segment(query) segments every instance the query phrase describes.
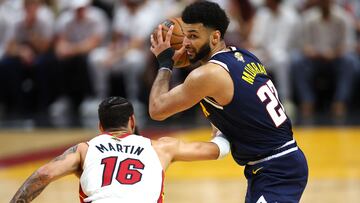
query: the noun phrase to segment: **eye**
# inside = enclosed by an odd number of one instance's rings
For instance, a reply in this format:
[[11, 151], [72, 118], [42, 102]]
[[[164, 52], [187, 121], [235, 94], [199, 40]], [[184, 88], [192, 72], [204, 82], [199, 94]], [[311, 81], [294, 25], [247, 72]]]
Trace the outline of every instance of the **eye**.
[[199, 38], [194, 34], [189, 34], [188, 38], [190, 39], [194, 39]]

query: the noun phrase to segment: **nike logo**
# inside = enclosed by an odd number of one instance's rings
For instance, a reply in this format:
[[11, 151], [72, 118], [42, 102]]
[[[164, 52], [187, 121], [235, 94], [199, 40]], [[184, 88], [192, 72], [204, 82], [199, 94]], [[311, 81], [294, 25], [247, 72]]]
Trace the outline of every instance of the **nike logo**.
[[261, 167], [255, 170], [253, 168], [252, 172], [255, 176], [263, 167]]

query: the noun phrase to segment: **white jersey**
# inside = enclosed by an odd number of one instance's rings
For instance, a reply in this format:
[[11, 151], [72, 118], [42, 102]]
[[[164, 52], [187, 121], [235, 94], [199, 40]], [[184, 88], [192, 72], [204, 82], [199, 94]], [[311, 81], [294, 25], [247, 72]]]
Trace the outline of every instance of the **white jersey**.
[[83, 172], [80, 178], [80, 184], [82, 191], [80, 191], [80, 197], [84, 202], [101, 203], [112, 203], [116, 202], [129, 203], [154, 203], [163, 201], [163, 186], [164, 172], [157, 154], [151, 144], [151, 140], [141, 136], [127, 134], [117, 138], [108, 134], [103, 134], [94, 138], [88, 142], [89, 147], [84, 161]]

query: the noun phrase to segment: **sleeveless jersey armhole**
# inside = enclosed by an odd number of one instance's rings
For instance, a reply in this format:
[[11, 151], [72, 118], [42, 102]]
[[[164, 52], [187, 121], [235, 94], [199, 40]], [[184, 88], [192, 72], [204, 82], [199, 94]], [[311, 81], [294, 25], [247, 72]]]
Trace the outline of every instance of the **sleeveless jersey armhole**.
[[[210, 102], [208, 102], [205, 98], [205, 102], [206, 101], [212, 105], [216, 108], [223, 110], [223, 107], [230, 105], [233, 101], [234, 100], [235, 92], [235, 83], [230, 73], [230, 71], [227, 65], [227, 64], [224, 63], [218, 60], [212, 59], [208, 61], [210, 62], [208, 63], [211, 63], [216, 64], [220, 66], [227, 71], [230, 77], [234, 87], [233, 97], [230, 102], [226, 105], [222, 106], [223, 105], [218, 104], [218, 102], [213, 99], [214, 102]], [[214, 105], [213, 103], [215, 102], [215, 103], [217, 104], [219, 105]], [[231, 47], [229, 48], [233, 51]], [[222, 108], [219, 108], [220, 107]]]

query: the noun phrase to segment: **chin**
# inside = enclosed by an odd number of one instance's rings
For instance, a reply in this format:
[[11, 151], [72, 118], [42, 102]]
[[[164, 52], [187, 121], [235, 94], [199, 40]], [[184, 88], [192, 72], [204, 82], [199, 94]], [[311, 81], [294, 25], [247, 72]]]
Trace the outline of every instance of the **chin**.
[[194, 64], [198, 62], [198, 60], [190, 59], [189, 60], [190, 64]]

